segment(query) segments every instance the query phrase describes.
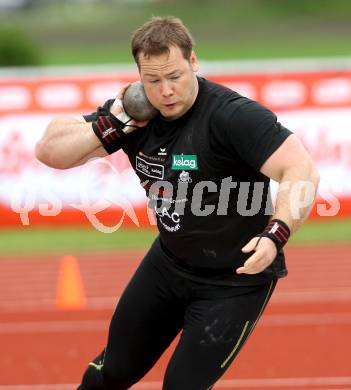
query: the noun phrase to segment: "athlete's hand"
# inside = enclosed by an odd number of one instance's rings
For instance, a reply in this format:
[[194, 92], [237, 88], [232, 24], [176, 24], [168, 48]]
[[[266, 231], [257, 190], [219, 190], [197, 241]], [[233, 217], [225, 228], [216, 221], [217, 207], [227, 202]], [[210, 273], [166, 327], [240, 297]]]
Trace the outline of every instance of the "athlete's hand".
[[124, 111], [123, 106], [123, 102], [122, 104], [124, 94], [127, 89], [131, 84], [130, 83], [126, 85], [119, 91], [119, 92], [115, 100], [110, 109], [110, 112], [115, 116], [119, 118], [124, 123], [128, 121], [128, 126], [126, 126], [123, 130], [125, 133], [129, 133], [134, 130], [138, 127], [144, 127], [148, 123], [148, 119], [147, 121], [137, 121], [133, 119], [131, 121], [130, 118]]
[[242, 248], [242, 252], [247, 253], [254, 252], [245, 262], [242, 267], [237, 268], [236, 272], [239, 274], [245, 273], [246, 274], [256, 274], [261, 272], [265, 269], [272, 263], [275, 258], [277, 254], [277, 250], [276, 246], [273, 241], [266, 237], [255, 237], [249, 241], [249, 243]]

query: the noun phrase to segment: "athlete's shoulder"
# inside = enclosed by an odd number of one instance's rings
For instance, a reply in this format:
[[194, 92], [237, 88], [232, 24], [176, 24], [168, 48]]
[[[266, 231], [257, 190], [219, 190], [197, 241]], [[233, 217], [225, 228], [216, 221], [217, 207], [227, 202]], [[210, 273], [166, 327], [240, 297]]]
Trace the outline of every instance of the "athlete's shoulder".
[[233, 100], [240, 99], [241, 95], [229, 88], [224, 85], [218, 83], [207, 79], [202, 77], [198, 77], [199, 84], [200, 88], [200, 90], [202, 90], [206, 96], [209, 96], [213, 98], [218, 99], [223, 102], [227, 100]]
[[[224, 119], [230, 117], [237, 111], [244, 113], [246, 110], [250, 111], [252, 107], [258, 105], [258, 103], [246, 97], [224, 85], [218, 83], [213, 81], [208, 80], [204, 78], [199, 78], [200, 89], [207, 98], [208, 101], [214, 103], [217, 109], [212, 113], [216, 116], [214, 117], [219, 116], [219, 118]], [[262, 109], [265, 108], [261, 106]]]

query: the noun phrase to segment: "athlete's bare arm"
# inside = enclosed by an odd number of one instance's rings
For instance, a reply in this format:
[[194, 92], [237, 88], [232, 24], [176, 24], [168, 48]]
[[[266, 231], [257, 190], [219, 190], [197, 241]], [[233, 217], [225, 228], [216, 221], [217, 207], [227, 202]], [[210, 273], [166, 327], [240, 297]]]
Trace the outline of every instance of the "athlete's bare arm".
[[36, 145], [35, 153], [37, 158], [45, 164], [51, 167], [59, 169], [65, 169], [80, 165], [93, 157], [105, 157], [107, 153], [93, 131], [91, 123], [87, 123], [83, 117], [79, 118], [57, 117], [50, 122], [46, 129], [43, 136]]
[[[51, 167], [59, 169], [66, 169], [81, 165], [93, 157], [103, 157], [108, 154], [95, 134], [91, 123], [85, 121], [83, 117], [74, 118], [66, 117], [57, 117], [52, 120], [47, 127], [42, 137], [36, 145], [35, 152], [38, 160]], [[128, 88], [129, 84], [122, 88], [109, 111], [116, 116], [124, 111], [121, 104], [125, 90]], [[137, 122], [133, 120], [129, 124], [137, 126], [145, 126], [147, 122]]]
[[[275, 181], [279, 182], [279, 190], [273, 219], [278, 219], [286, 222], [292, 234], [301, 226], [308, 216], [313, 204], [319, 182], [319, 175], [314, 163], [296, 135], [290, 135], [283, 143], [266, 161], [261, 168], [261, 172]], [[242, 267], [237, 269], [237, 273], [255, 274], [261, 272], [271, 264], [275, 258], [277, 253], [277, 247], [271, 239], [264, 237], [261, 238], [255, 237], [242, 249], [246, 254], [254, 250], [254, 254], [249, 257]]]

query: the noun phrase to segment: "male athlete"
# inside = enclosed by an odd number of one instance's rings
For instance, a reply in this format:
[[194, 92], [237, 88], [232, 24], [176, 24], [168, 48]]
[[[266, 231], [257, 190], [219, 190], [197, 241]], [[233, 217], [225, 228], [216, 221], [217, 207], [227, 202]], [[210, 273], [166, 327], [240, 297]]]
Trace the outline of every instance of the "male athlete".
[[[164, 390], [210, 390], [233, 361], [253, 330], [269, 300], [279, 278], [287, 274], [282, 248], [307, 217], [315, 196], [315, 190], [301, 195], [310, 197], [309, 205], [299, 210], [299, 216], [293, 215], [291, 208], [296, 183], [307, 182], [317, 188], [319, 177], [313, 162], [297, 137], [279, 123], [273, 113], [259, 104], [229, 89], [196, 76], [198, 65], [190, 33], [179, 19], [171, 17], [154, 17], [135, 32], [132, 39], [132, 51], [148, 98], [160, 114], [148, 122], [128, 121], [121, 106], [124, 90], [114, 99], [109, 100], [93, 114], [78, 118], [56, 118], [51, 122], [36, 149], [38, 159], [54, 168], [68, 168], [83, 164], [93, 157], [102, 157], [121, 149], [128, 155], [131, 164], [138, 176], [156, 216], [159, 234], [121, 296], [111, 321], [107, 343], [103, 351], [88, 365], [79, 390], [124, 390], [136, 383], [150, 370], [179, 332], [180, 338], [166, 370], [163, 385]], [[273, 212], [268, 188], [270, 178], [280, 183], [276, 204]]]

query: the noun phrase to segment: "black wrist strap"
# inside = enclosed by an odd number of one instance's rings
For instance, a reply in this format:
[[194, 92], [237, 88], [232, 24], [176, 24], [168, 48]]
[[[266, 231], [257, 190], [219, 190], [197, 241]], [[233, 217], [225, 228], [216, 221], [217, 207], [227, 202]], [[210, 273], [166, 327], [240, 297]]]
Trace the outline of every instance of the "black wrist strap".
[[280, 251], [287, 242], [290, 236], [290, 230], [286, 223], [284, 221], [277, 219], [272, 219], [267, 226], [263, 232], [257, 235], [257, 237], [266, 237], [272, 240], [275, 244], [277, 248], [278, 252]]
[[92, 127], [95, 134], [99, 139], [103, 146], [107, 146], [115, 141], [120, 138], [126, 136], [123, 130], [126, 124], [113, 115], [114, 114], [109, 113], [109, 115], [105, 116], [99, 116], [96, 122], [92, 122]]

